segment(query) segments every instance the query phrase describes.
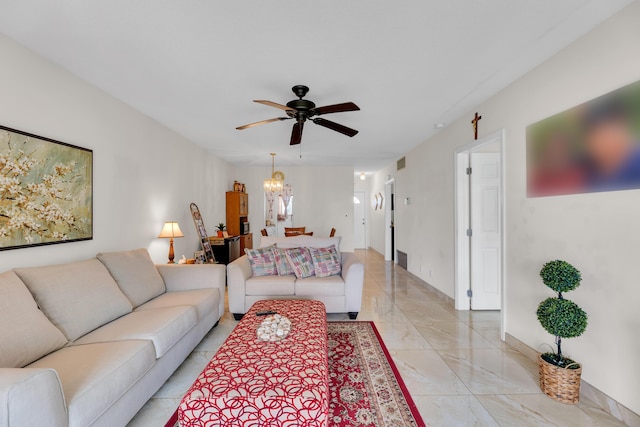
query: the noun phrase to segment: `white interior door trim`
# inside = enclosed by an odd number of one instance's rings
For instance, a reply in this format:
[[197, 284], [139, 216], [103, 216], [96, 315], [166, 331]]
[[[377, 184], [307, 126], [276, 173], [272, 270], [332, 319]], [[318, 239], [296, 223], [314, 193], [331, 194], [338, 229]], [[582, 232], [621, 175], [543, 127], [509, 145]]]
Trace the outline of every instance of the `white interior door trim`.
[[[385, 213], [385, 219], [384, 223], [385, 229], [385, 252], [384, 256], [386, 261], [391, 261], [392, 257], [392, 246], [397, 247], [394, 245], [392, 245], [391, 214], [391, 204], [392, 194], [396, 193], [395, 186], [395, 179], [393, 178], [385, 181], [385, 201], [384, 205]], [[393, 233], [394, 240], [397, 233]], [[394, 208], [397, 201], [394, 200]], [[397, 263], [397, 259], [394, 257], [395, 263]]]
[[466, 233], [466, 224], [468, 224], [469, 200], [469, 184], [466, 172], [469, 163], [468, 161], [469, 153], [491, 143], [499, 142], [501, 148], [500, 152], [501, 158], [501, 194], [501, 242], [502, 246], [500, 275], [501, 289], [501, 336], [503, 340], [506, 327], [506, 313], [508, 309], [506, 305], [506, 298], [507, 288], [506, 284], [505, 263], [506, 246], [505, 229], [506, 218], [505, 213], [505, 178], [506, 174], [505, 153], [505, 130], [501, 129], [485, 137], [457, 149], [454, 154], [455, 220], [455, 286], [454, 293], [456, 310], [470, 310], [470, 302], [467, 296], [467, 289], [469, 289], [469, 245]]

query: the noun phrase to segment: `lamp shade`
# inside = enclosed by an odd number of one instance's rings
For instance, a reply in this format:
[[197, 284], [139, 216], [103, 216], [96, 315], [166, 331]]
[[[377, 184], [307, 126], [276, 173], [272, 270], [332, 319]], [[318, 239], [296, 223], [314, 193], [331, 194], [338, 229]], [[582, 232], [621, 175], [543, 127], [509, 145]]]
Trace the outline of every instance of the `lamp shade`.
[[158, 238], [173, 238], [184, 237], [184, 235], [180, 229], [177, 222], [165, 222], [161, 232], [158, 236]]

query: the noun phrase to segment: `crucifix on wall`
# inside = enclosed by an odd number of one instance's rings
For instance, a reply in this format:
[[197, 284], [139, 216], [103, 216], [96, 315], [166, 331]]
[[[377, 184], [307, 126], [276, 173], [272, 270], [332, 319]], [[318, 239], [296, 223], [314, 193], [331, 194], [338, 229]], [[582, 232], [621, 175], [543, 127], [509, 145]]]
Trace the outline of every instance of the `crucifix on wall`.
[[474, 139], [477, 140], [478, 138], [478, 123], [482, 118], [482, 116], [478, 115], [478, 112], [476, 112], [474, 118], [471, 122], [473, 126], [474, 130]]

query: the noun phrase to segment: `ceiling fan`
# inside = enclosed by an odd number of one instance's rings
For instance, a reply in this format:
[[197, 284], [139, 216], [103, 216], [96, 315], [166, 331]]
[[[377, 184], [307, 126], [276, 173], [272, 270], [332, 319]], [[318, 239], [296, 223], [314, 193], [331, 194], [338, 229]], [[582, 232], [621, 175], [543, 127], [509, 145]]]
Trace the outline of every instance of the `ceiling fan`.
[[349, 102], [321, 107], [316, 107], [315, 103], [302, 98], [308, 93], [309, 87], [302, 85], [297, 85], [292, 88], [293, 93], [300, 99], [293, 100], [284, 105], [270, 101], [264, 100], [254, 100], [254, 102], [277, 108], [285, 111], [288, 117], [279, 117], [261, 121], [237, 127], [237, 131], [260, 125], [277, 121], [295, 119], [297, 123], [294, 123], [291, 136], [290, 145], [296, 145], [301, 143], [302, 134], [304, 125], [307, 119], [318, 125], [325, 127], [351, 137], [356, 135], [358, 131], [328, 120], [316, 116], [334, 113], [361, 110], [356, 104]]

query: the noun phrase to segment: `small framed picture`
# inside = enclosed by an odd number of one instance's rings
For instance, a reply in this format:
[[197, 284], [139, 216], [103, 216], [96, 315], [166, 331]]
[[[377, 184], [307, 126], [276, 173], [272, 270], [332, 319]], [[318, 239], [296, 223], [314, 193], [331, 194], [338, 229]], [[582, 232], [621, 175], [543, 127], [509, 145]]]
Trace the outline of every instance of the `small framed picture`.
[[206, 260], [204, 250], [199, 250], [194, 253], [195, 263], [198, 264], [205, 264], [206, 262]]
[[229, 235], [227, 231], [223, 231], [222, 233], [224, 238], [228, 238], [229, 236]]

